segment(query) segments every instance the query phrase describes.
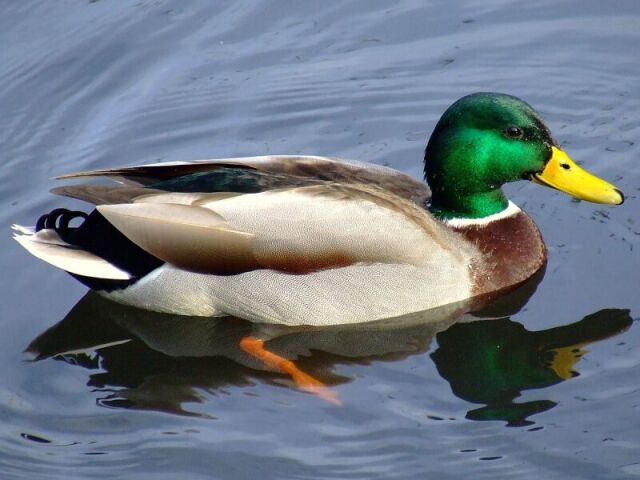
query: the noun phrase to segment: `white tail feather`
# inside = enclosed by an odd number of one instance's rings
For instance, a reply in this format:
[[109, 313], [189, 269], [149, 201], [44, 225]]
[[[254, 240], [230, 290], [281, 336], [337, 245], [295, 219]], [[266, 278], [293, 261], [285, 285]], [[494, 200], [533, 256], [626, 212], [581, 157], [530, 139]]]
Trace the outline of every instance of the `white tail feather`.
[[29, 227], [16, 224], [11, 225], [11, 229], [20, 234], [25, 235], [32, 235], [36, 232], [34, 227]]
[[14, 239], [34, 256], [48, 263], [71, 273], [88, 277], [117, 280], [129, 280], [131, 275], [92, 253], [77, 248], [63, 241], [55, 231], [50, 229], [44, 229], [34, 233], [33, 228], [14, 225]]

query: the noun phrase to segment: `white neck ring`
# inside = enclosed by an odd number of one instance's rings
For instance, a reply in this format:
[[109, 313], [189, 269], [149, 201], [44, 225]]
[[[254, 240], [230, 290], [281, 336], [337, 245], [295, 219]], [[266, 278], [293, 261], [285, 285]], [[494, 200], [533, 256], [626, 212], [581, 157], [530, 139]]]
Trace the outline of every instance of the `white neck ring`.
[[503, 210], [497, 213], [485, 217], [477, 218], [456, 218], [444, 219], [443, 222], [448, 226], [452, 228], [458, 228], [474, 226], [485, 226], [495, 221], [511, 217], [522, 211], [517, 205], [510, 201], [508, 201], [508, 206]]

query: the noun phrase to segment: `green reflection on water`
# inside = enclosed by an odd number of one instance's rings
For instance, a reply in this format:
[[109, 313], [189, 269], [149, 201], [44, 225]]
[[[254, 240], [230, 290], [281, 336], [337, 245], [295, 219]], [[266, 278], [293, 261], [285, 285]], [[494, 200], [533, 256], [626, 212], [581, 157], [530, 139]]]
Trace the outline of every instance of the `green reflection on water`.
[[548, 410], [557, 404], [545, 399], [520, 403], [513, 402], [524, 390], [545, 388], [579, 375], [574, 366], [584, 354], [586, 345], [613, 336], [627, 329], [632, 323], [628, 310], [616, 309], [605, 309], [587, 316], [572, 324], [541, 331], [529, 331], [521, 324], [506, 318], [455, 324], [447, 330], [437, 335], [438, 349], [431, 356], [441, 376], [450, 383], [453, 393], [462, 399], [485, 406], [468, 412], [467, 418], [475, 420], [503, 420], [513, 426], [526, 425], [532, 422], [526, 419], [533, 414]]

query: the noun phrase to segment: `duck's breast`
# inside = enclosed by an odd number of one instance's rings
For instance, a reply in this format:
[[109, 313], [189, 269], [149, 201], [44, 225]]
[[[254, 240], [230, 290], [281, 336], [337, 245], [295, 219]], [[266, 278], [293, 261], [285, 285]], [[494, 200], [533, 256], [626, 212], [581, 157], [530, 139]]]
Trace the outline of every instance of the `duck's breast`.
[[473, 266], [473, 296], [488, 300], [517, 287], [537, 272], [545, 265], [547, 257], [547, 251], [541, 234], [536, 225], [529, 216], [511, 203], [506, 214], [491, 221], [474, 224], [453, 224], [453, 229], [462, 235], [481, 252], [481, 259]]

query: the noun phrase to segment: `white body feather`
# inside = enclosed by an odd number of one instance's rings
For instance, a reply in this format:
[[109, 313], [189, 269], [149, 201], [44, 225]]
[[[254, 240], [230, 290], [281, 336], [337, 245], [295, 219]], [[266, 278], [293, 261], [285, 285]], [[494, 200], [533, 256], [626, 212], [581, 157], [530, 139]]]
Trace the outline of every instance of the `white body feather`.
[[437, 238], [399, 212], [365, 200], [334, 199], [310, 194], [304, 189], [246, 195], [201, 204], [224, 218], [230, 227], [255, 235], [255, 255], [311, 255], [319, 251], [344, 250], [363, 260], [355, 264], [300, 274], [268, 269], [257, 269], [233, 275], [216, 275], [188, 272], [167, 263], [127, 289], [104, 294], [119, 302], [149, 309], [182, 314], [207, 316], [228, 314], [258, 322], [294, 325], [328, 325], [364, 322], [397, 316], [437, 307], [469, 298], [472, 288], [469, 266], [476, 251], [440, 226]]
[[365, 322], [404, 315], [443, 306], [470, 298], [471, 282], [454, 271], [443, 277], [434, 279], [430, 270], [407, 265], [375, 264], [371, 265], [357, 265], [325, 270], [303, 275], [295, 275], [269, 270], [259, 270], [231, 276], [219, 276], [187, 272], [168, 265], [162, 266], [147, 277], [126, 289], [102, 294], [111, 299], [129, 305], [152, 310], [198, 316], [233, 315], [256, 322], [292, 325], [334, 325]]

